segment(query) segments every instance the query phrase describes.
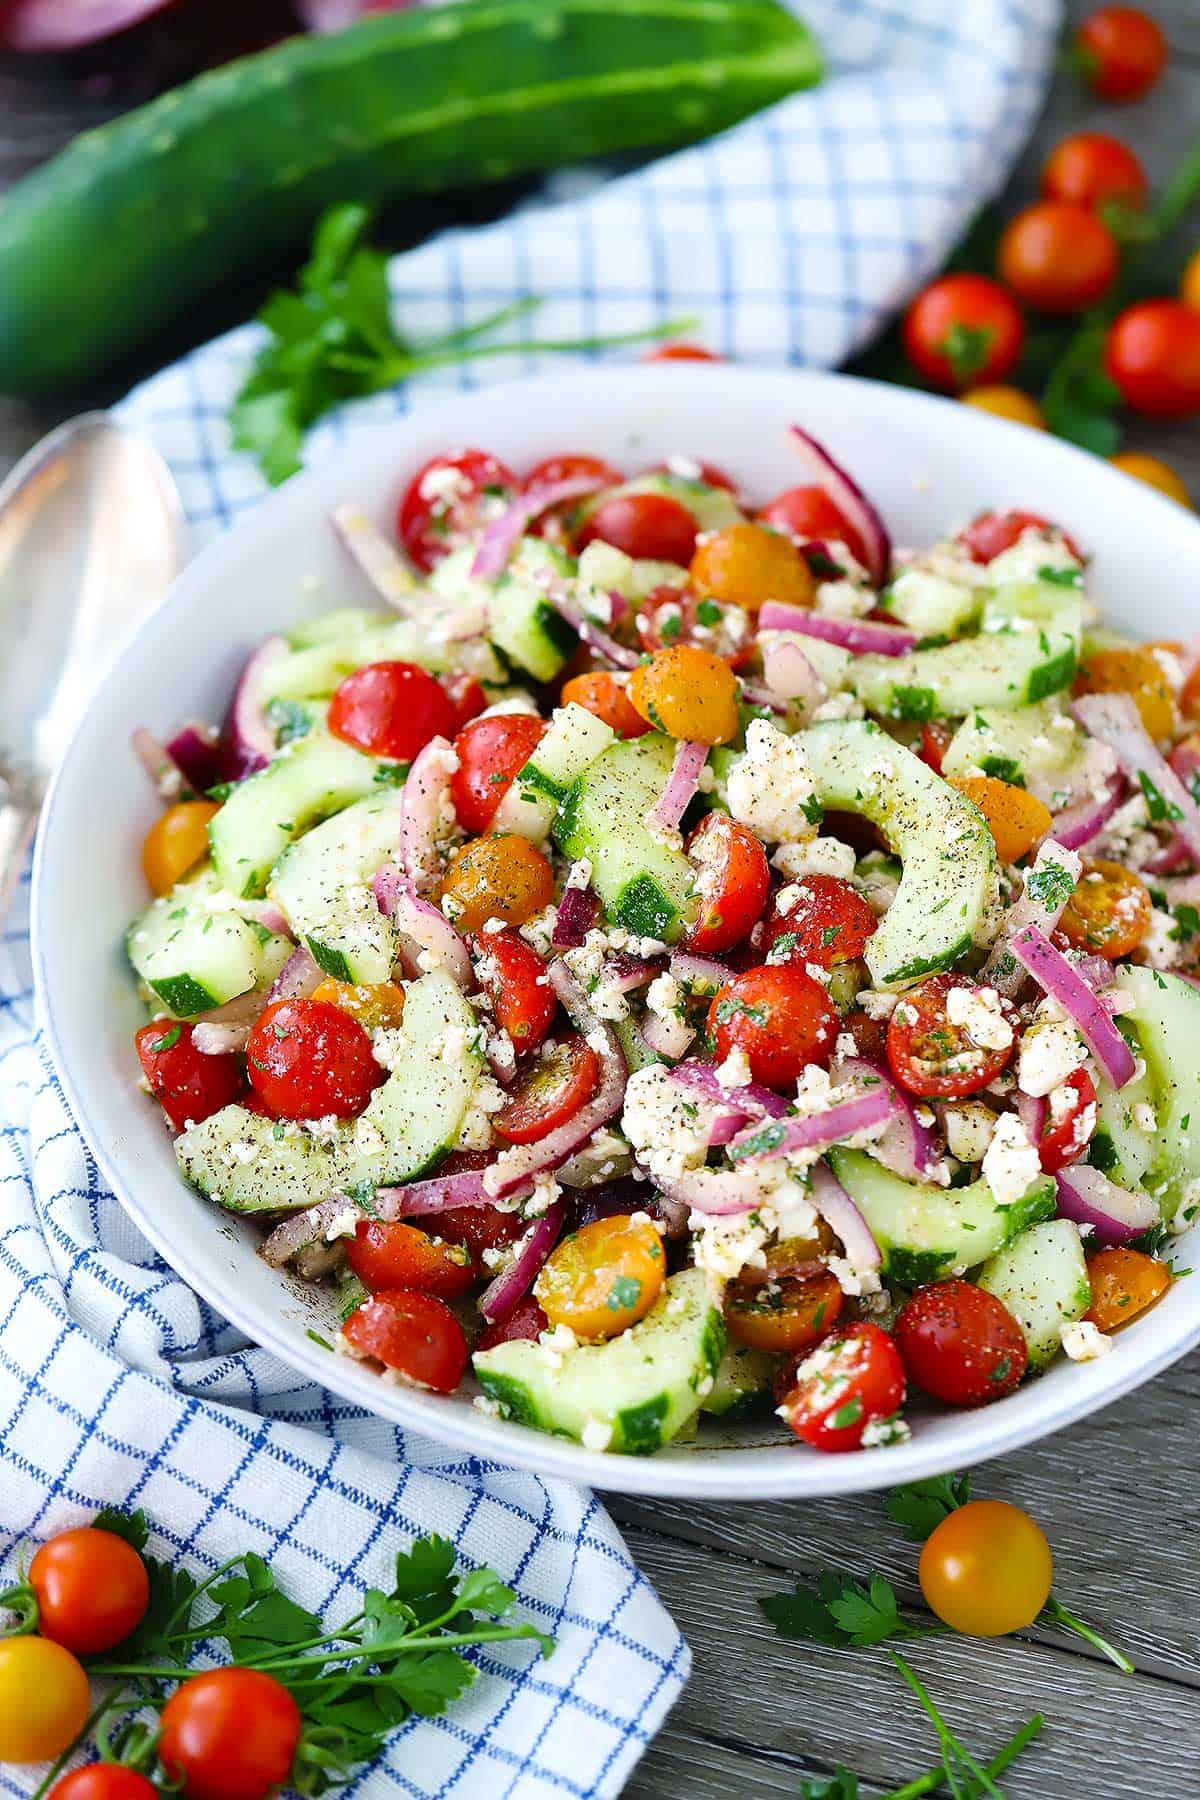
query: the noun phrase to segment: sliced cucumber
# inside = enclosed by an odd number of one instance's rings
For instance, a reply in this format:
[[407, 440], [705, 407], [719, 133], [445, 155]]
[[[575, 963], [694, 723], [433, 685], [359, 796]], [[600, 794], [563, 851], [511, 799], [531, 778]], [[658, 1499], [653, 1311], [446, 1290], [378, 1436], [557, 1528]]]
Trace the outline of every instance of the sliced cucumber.
[[862, 814], [878, 827], [904, 866], [896, 898], [867, 945], [864, 955], [876, 987], [899, 988], [931, 972], [950, 967], [986, 930], [998, 900], [998, 881], [994, 840], [979, 810], [911, 753], [869, 721], [827, 721], [809, 728], [802, 736], [818, 797], [825, 808]]
[[674, 742], [656, 733], [612, 745], [576, 780], [563, 801], [553, 831], [558, 847], [571, 858], [587, 857], [592, 864], [592, 882], [612, 922], [644, 936], [671, 941], [679, 936], [694, 895], [693, 869], [682, 851], [654, 834], [646, 822], [669, 777], [674, 757]]
[[686, 587], [689, 572], [680, 565], [658, 560], [632, 558], [614, 546], [598, 539], [584, 547], [578, 560], [578, 575], [585, 584], [604, 593], [616, 592], [629, 601], [636, 603], [646, 599], [659, 586]]
[[904, 1181], [863, 1152], [838, 1147], [829, 1152], [830, 1166], [865, 1218], [884, 1255], [884, 1274], [903, 1286], [919, 1286], [953, 1270], [959, 1272], [979, 1265], [1035, 1221], [1052, 1217], [1057, 1206], [1055, 1183], [1049, 1175], [1036, 1182], [1016, 1204], [999, 1205], [987, 1181], [981, 1178], [967, 1187], [951, 1189]]
[[395, 931], [375, 901], [370, 884], [377, 871], [399, 848], [399, 797], [391, 788], [382, 789], [313, 828], [283, 853], [270, 879], [269, 894], [286, 916], [295, 936], [305, 942], [325, 974], [350, 983], [377, 983], [389, 980], [396, 951]]
[[481, 1387], [506, 1417], [582, 1442], [595, 1431], [611, 1433], [605, 1447], [615, 1452], [649, 1454], [671, 1440], [695, 1417], [717, 1373], [725, 1342], [725, 1326], [701, 1270], [687, 1269], [669, 1278], [657, 1302], [640, 1322], [606, 1343], [556, 1353], [538, 1342], [512, 1341], [475, 1355], [472, 1362]]
[[663, 470], [649, 471], [626, 482], [590, 497], [579, 507], [575, 515], [578, 524], [584, 524], [602, 506], [615, 499], [638, 495], [653, 495], [675, 500], [693, 515], [700, 531], [719, 530], [743, 521], [745, 517], [729, 490], [709, 485], [701, 480]]
[[308, 649], [331, 642], [340, 642], [361, 632], [379, 630], [395, 623], [395, 615], [385, 611], [373, 611], [361, 608], [345, 607], [330, 610], [290, 628], [287, 634], [288, 643], [293, 650]]
[[1091, 1305], [1091, 1289], [1079, 1230], [1072, 1221], [1057, 1218], [1034, 1224], [987, 1262], [978, 1278], [978, 1285], [998, 1298], [1013, 1315], [1026, 1338], [1030, 1369], [1045, 1367], [1061, 1349], [1061, 1328], [1082, 1318]]
[[1020, 708], [975, 708], [959, 727], [943, 755], [942, 772], [947, 778], [985, 774], [1041, 792], [1052, 792], [1064, 786], [1082, 743], [1082, 734], [1055, 699]]
[[[1088, 1161], [1122, 1187], [1137, 1188], [1155, 1160], [1156, 1141], [1138, 1124], [1134, 1109], [1148, 1106], [1154, 1114], [1154, 1092], [1148, 1066], [1139, 1077], [1118, 1091], [1100, 1077], [1096, 1080], [1098, 1111], [1097, 1126], [1089, 1147]], [[1131, 1028], [1129, 1033], [1135, 1053], [1141, 1047]]]
[[573, 701], [555, 712], [550, 725], [529, 760], [519, 772], [498, 808], [492, 827], [496, 832], [515, 832], [539, 844], [548, 837], [558, 806], [576, 779], [616, 740], [613, 728]]
[[1153, 1164], [1143, 1180], [1147, 1190], [1156, 1197], [1168, 1222], [1182, 1206], [1185, 1218], [1193, 1217], [1200, 1202], [1200, 1063], [1193, 1048], [1200, 1042], [1200, 991], [1179, 978], [1147, 967], [1124, 965], [1119, 972], [1119, 985], [1136, 999], [1134, 1012], [1123, 1016], [1133, 1026], [1147, 1068], [1157, 1116], [1158, 1136]]
[[285, 746], [265, 769], [238, 784], [209, 825], [214, 866], [223, 884], [234, 893], [247, 896], [262, 894], [270, 873], [288, 846], [310, 826], [379, 789], [381, 764], [326, 733], [313, 731]]
[[952, 637], [977, 618], [981, 610], [982, 597], [978, 591], [924, 569], [915, 568], [902, 571], [892, 583], [886, 598], [886, 608], [889, 614], [921, 638]]
[[273, 979], [292, 950], [288, 940], [238, 912], [236, 900], [222, 890], [214, 871], [208, 867], [156, 900], [131, 926], [126, 937], [126, 953], [135, 971], [174, 1015], [185, 1018], [209, 1010]]
[[770, 1395], [775, 1374], [781, 1362], [781, 1357], [740, 1345], [730, 1344], [721, 1359], [710, 1390], [702, 1401], [701, 1411], [707, 1415], [731, 1419], [755, 1411]]
[[547, 578], [560, 580], [574, 572], [574, 562], [562, 552], [539, 539], [523, 538], [506, 572], [487, 600], [487, 633], [493, 644], [509, 662], [533, 676], [536, 681], [549, 682], [560, 672], [578, 642], [576, 632], [545, 598], [544, 583]]
[[422, 627], [402, 618], [364, 629], [349, 628], [340, 635], [314, 641], [282, 657], [270, 673], [270, 700], [293, 700], [329, 695], [352, 671], [378, 661], [399, 660], [418, 664], [436, 673], [450, 668], [450, 646]]

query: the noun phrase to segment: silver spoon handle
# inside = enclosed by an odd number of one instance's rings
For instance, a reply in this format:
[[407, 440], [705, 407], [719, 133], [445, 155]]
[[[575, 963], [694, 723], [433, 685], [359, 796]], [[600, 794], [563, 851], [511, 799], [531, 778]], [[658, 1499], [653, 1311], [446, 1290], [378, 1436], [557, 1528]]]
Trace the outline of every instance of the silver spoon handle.
[[0, 926], [8, 915], [33, 837], [39, 808], [31, 799], [12, 790], [0, 778]]

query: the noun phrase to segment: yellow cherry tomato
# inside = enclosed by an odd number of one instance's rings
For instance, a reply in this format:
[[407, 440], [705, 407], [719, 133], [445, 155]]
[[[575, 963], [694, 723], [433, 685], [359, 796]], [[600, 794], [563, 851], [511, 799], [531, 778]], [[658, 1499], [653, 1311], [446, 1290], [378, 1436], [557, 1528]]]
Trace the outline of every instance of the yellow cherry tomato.
[[950, 784], [972, 801], [984, 815], [994, 839], [998, 856], [1003, 864], [1016, 863], [1042, 841], [1052, 827], [1051, 814], [1045, 805], [1025, 789], [991, 776], [982, 775], [955, 777]]
[[1083, 874], [1061, 916], [1058, 927], [1073, 947], [1089, 953], [1097, 953], [1111, 960], [1130, 955], [1149, 933], [1153, 916], [1152, 895], [1138, 876], [1120, 864], [1103, 859], [1085, 864]]
[[34, 1635], [0, 1640], [0, 1763], [32, 1764], [57, 1758], [80, 1733], [90, 1713], [90, 1695], [87, 1675], [75, 1656], [58, 1644]]
[[533, 1291], [552, 1325], [567, 1325], [581, 1340], [596, 1341], [612, 1338], [644, 1316], [657, 1298], [665, 1280], [665, 1256], [661, 1237], [654, 1223], [645, 1216], [614, 1215], [587, 1224], [562, 1241], [551, 1254], [538, 1277]]
[[489, 919], [499, 918], [512, 925], [521, 925], [548, 906], [554, 897], [554, 875], [547, 858], [525, 838], [516, 834], [496, 834], [467, 841], [450, 855], [438, 892], [438, 902], [450, 901], [442, 910], [460, 932], [477, 933]]
[[1183, 480], [1168, 463], [1148, 453], [1130, 451], [1117, 454], [1109, 459], [1113, 465], [1132, 477], [1154, 488], [1185, 507], [1191, 508], [1191, 497]]
[[742, 522], [707, 535], [695, 550], [689, 569], [690, 585], [698, 595], [736, 604], [755, 612], [766, 601], [776, 601], [811, 608], [816, 584], [808, 565], [790, 538], [756, 523]]
[[975, 408], [1039, 430], [1046, 430], [1046, 420], [1041, 408], [1034, 398], [1016, 387], [1004, 385], [984, 385], [966, 390], [960, 396], [961, 402]]
[[972, 1501], [947, 1516], [932, 1532], [921, 1553], [918, 1572], [922, 1592], [933, 1613], [957, 1632], [977, 1636], [999, 1636], [1024, 1628], [1036, 1618], [1050, 1595], [1053, 1571], [1052, 1556], [1046, 1537], [1035, 1521], [1021, 1509], [1004, 1501]]
[[1196, 250], [1190, 258], [1184, 269], [1180, 285], [1180, 297], [1187, 306], [1200, 310], [1200, 250]]
[[1129, 693], [1136, 703], [1143, 725], [1152, 739], [1160, 741], [1173, 735], [1176, 722], [1175, 702], [1165, 671], [1152, 649], [1143, 645], [1126, 645], [1092, 652], [1081, 665], [1073, 686], [1075, 695], [1120, 692]]
[[1172, 1286], [1172, 1275], [1169, 1266], [1125, 1245], [1103, 1248], [1088, 1260], [1088, 1274], [1092, 1298], [1086, 1318], [1104, 1332], [1111, 1332], [1126, 1324], [1156, 1302]]
[[165, 894], [193, 867], [207, 855], [209, 847], [208, 824], [220, 809], [218, 803], [194, 800], [173, 804], [161, 814], [145, 837], [142, 851], [143, 869], [149, 886], [156, 895]]
[[324, 1001], [338, 1006], [368, 1028], [397, 1028], [402, 1022], [405, 996], [402, 988], [391, 982], [372, 984], [352, 984], [328, 977], [320, 982], [311, 995], [313, 1000]]
[[724, 659], [691, 645], [681, 644], [659, 650], [630, 674], [628, 697], [639, 715], [661, 731], [673, 737], [708, 744], [726, 743], [738, 733], [737, 680]]

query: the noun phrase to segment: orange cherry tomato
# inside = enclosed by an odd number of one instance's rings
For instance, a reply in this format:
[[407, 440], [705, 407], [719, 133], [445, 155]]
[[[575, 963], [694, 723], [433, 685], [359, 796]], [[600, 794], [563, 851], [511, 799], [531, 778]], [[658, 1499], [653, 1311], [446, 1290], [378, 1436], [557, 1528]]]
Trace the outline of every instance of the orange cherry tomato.
[[311, 995], [312, 1000], [338, 1006], [366, 1028], [398, 1028], [402, 1022], [404, 1007], [404, 990], [395, 983], [354, 984], [327, 977], [319, 983]]
[[656, 1301], [665, 1280], [665, 1254], [659, 1230], [649, 1218], [618, 1214], [593, 1221], [562, 1240], [548, 1258], [535, 1283], [534, 1293], [552, 1326], [565, 1325], [586, 1341], [601, 1341], [615, 1336], [642, 1318]]
[[492, 1121], [497, 1133], [512, 1143], [538, 1142], [574, 1116], [594, 1096], [599, 1080], [599, 1058], [581, 1035], [572, 1033], [559, 1038], [542, 1052]]
[[40, 1634], [78, 1655], [88, 1655], [109, 1649], [130, 1635], [145, 1614], [149, 1600], [149, 1579], [144, 1561], [133, 1546], [111, 1531], [86, 1527], [61, 1532], [38, 1549], [30, 1565], [29, 1580], [37, 1598]]
[[1043, 803], [1025, 789], [990, 775], [955, 777], [949, 782], [982, 812], [993, 837], [1000, 861], [1005, 864], [1017, 863], [1045, 838], [1052, 826], [1051, 814]]
[[1044, 197], [1093, 208], [1116, 202], [1126, 207], [1141, 208], [1148, 194], [1148, 181], [1140, 160], [1126, 144], [1104, 132], [1077, 132], [1060, 141], [1048, 158], [1042, 171], [1041, 190]]
[[1093, 651], [1081, 665], [1074, 680], [1073, 691], [1076, 695], [1099, 693], [1126, 693], [1132, 696], [1147, 732], [1157, 742], [1175, 733], [1176, 711], [1172, 690], [1163, 667], [1151, 647], [1144, 645], [1128, 645]]
[[995, 1049], [974, 1043], [965, 1026], [953, 1023], [950, 1016], [950, 994], [959, 989], [975, 995], [981, 990], [967, 975], [947, 972], [931, 976], [904, 993], [889, 1019], [886, 1045], [888, 1061], [895, 1077], [910, 1093], [925, 1098], [960, 1099], [980, 1091], [995, 1079], [1010, 1059], [1015, 1045], [1015, 1031], [1006, 1045]]
[[1094, 93], [1105, 99], [1124, 103], [1140, 98], [1156, 84], [1166, 63], [1168, 52], [1166, 40], [1158, 24], [1141, 9], [1127, 6], [1103, 6], [1087, 17], [1076, 32], [1075, 47], [1081, 72]]
[[1191, 496], [1183, 479], [1171, 465], [1159, 458], [1144, 452], [1126, 451], [1109, 457], [1111, 464], [1128, 475], [1154, 488], [1184, 507], [1191, 508]]
[[761, 915], [770, 891], [770, 873], [764, 846], [755, 834], [725, 813], [714, 811], [706, 815], [689, 835], [686, 854], [696, 870], [696, 886], [701, 902], [700, 911], [686, 932], [688, 948], [708, 955], [726, 950], [745, 938]]
[[476, 1277], [470, 1253], [460, 1245], [447, 1243], [406, 1222], [369, 1219], [359, 1221], [355, 1234], [346, 1244], [347, 1261], [354, 1274], [371, 1291], [402, 1288], [433, 1294], [448, 1301], [469, 1291]]
[[82, 1731], [91, 1707], [88, 1679], [84, 1669], [71, 1652], [47, 1638], [26, 1635], [0, 1640], [0, 1763], [36, 1764], [59, 1757]]
[[1017, 362], [1024, 340], [1024, 327], [1018, 305], [998, 282], [979, 274], [957, 273], [941, 277], [922, 290], [908, 308], [903, 321], [902, 332], [905, 351], [916, 369], [934, 385], [951, 391], [976, 384], [1003, 380]]
[[931, 1610], [955, 1631], [972, 1636], [999, 1636], [1025, 1628], [1038, 1616], [1050, 1594], [1053, 1571], [1051, 1550], [1042, 1530], [1028, 1514], [1007, 1502], [982, 1500], [968, 1503], [945, 1517], [928, 1538], [920, 1556], [918, 1573], [921, 1590]]
[[1024, 210], [1005, 229], [998, 248], [998, 269], [1003, 280], [1019, 298], [1039, 311], [1054, 314], [1080, 311], [1098, 301], [1111, 287], [1119, 265], [1119, 249], [1111, 232], [1097, 216], [1086, 207], [1059, 200], [1043, 200]]
[[783, 490], [758, 513], [760, 521], [799, 540], [843, 543], [860, 565], [868, 567], [871, 560], [861, 535], [845, 517], [823, 488], [812, 484]]
[[1098, 860], [1085, 865], [1084, 872], [1059, 921], [1059, 929], [1073, 947], [1114, 960], [1127, 956], [1143, 941], [1150, 927], [1154, 907], [1148, 890], [1138, 876], [1116, 862]]
[[622, 738], [632, 738], [642, 735], [652, 728], [634, 708], [628, 696], [625, 682], [609, 671], [595, 670], [575, 676], [564, 683], [562, 690], [563, 705], [574, 702], [606, 723]]
[[209, 849], [208, 824], [220, 809], [218, 803], [202, 800], [177, 802], [160, 814], [146, 835], [142, 849], [143, 870], [148, 884], [155, 895], [160, 896], [168, 892], [186, 873], [207, 856]]
[[264, 1671], [240, 1667], [223, 1667], [203, 1672], [181, 1683], [163, 1707], [158, 1752], [170, 1783], [181, 1787], [188, 1800], [263, 1800], [287, 1779], [302, 1729], [300, 1709], [289, 1690]]
[[1134, 410], [1150, 417], [1186, 417], [1200, 411], [1200, 311], [1174, 298], [1142, 300], [1123, 311], [1110, 326], [1104, 354], [1104, 369], [1117, 386], [1125, 403]]
[[698, 545], [690, 563], [689, 579], [697, 594], [755, 611], [768, 600], [810, 608], [816, 587], [812, 573], [791, 538], [760, 524], [741, 522], [708, 535]]
[[675, 738], [713, 745], [728, 742], [739, 730], [737, 681], [726, 661], [712, 653], [687, 644], [678, 644], [659, 651], [631, 672], [628, 691], [630, 701], [641, 717], [658, 729]]
[[487, 921], [496, 917], [511, 925], [522, 925], [550, 904], [554, 896], [554, 874], [546, 857], [528, 840], [516, 834], [497, 834], [470, 840], [450, 854], [438, 891], [439, 902], [452, 901], [448, 914], [457, 929], [466, 934], [479, 932]]
[[1012, 386], [990, 385], [971, 388], [960, 395], [961, 402], [996, 416], [1040, 430], [1047, 429], [1045, 415], [1036, 400], [1022, 390]]
[[771, 1282], [755, 1284], [736, 1282], [725, 1293], [724, 1314], [729, 1333], [737, 1342], [758, 1350], [795, 1354], [809, 1349], [832, 1331], [843, 1308], [843, 1293], [835, 1276], [828, 1271], [805, 1279], [784, 1278]]
[[646, 362], [679, 361], [720, 362], [726, 360], [718, 354], [702, 346], [683, 342], [664, 344], [646, 352], [644, 358]]
[[1092, 1297], [1086, 1318], [1104, 1332], [1112, 1332], [1136, 1317], [1159, 1300], [1172, 1284], [1172, 1274], [1166, 1265], [1143, 1253], [1127, 1247], [1112, 1247], [1101, 1250], [1088, 1260], [1088, 1272]]
[[735, 976], [712, 1000], [707, 1019], [707, 1030], [714, 1043], [717, 1060], [722, 1061], [737, 1047], [746, 1053], [753, 1079], [775, 1088], [789, 1088], [809, 1064], [827, 1065], [836, 1040], [839, 1018], [824, 987], [801, 967], [788, 964], [756, 966]]
[[759, 940], [771, 963], [787, 962], [805, 966], [812, 964], [828, 969], [859, 959], [879, 922], [874, 910], [850, 883], [834, 876], [817, 873], [779, 890]]
[[1200, 249], [1189, 258], [1180, 281], [1180, 297], [1186, 306], [1200, 311]]
[[350, 1350], [360, 1358], [379, 1362], [415, 1386], [444, 1394], [455, 1390], [468, 1362], [468, 1349], [463, 1329], [445, 1301], [430, 1293], [387, 1288], [374, 1294], [354, 1311], [343, 1325], [342, 1338]]

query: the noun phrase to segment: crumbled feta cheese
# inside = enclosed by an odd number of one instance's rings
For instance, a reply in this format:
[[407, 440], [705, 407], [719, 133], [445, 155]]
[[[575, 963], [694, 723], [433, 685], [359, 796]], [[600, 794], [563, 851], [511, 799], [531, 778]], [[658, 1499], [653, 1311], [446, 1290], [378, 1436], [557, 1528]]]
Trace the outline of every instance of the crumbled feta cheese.
[[880, 1280], [877, 1268], [857, 1268], [846, 1256], [830, 1255], [825, 1258], [827, 1267], [837, 1280], [843, 1293], [851, 1297], [860, 1298], [880, 1291]]
[[458, 498], [469, 496], [472, 490], [471, 481], [461, 469], [448, 462], [437, 462], [425, 471], [419, 487], [419, 495], [423, 500], [430, 502], [435, 513], [444, 513]]
[[587, 1449], [598, 1452], [605, 1452], [611, 1443], [613, 1432], [612, 1424], [589, 1415], [584, 1420], [581, 1432], [581, 1444]]
[[562, 1189], [553, 1174], [547, 1171], [541, 1171], [535, 1176], [532, 1193], [523, 1204], [522, 1209], [523, 1216], [531, 1219], [543, 1216], [561, 1196]]
[[718, 1289], [725, 1283], [736, 1278], [747, 1265], [761, 1266], [765, 1263], [764, 1246], [769, 1234], [767, 1226], [758, 1215], [742, 1215], [727, 1219], [694, 1213], [688, 1223], [694, 1232], [693, 1255], [695, 1265], [707, 1274], [711, 1287]]
[[566, 877], [565, 888], [585, 889], [589, 886], [592, 878], [593, 868], [591, 861], [585, 857], [581, 857], [572, 863]]
[[637, 1156], [653, 1176], [668, 1181], [703, 1164], [708, 1147], [709, 1121], [705, 1109], [674, 1080], [664, 1066], [655, 1064], [631, 1074], [626, 1089], [621, 1128]]
[[1002, 1205], [1011, 1205], [1022, 1198], [1041, 1174], [1040, 1155], [1016, 1114], [1002, 1114], [997, 1118], [991, 1139], [982, 1162], [982, 1172], [997, 1202]]
[[1152, 910], [1146, 934], [1134, 953], [1134, 960], [1160, 970], [1168, 970], [1180, 962], [1183, 951], [1183, 944], [1174, 915], [1157, 907]]
[[816, 835], [816, 824], [807, 816], [814, 808], [815, 792], [807, 756], [800, 738], [786, 736], [767, 720], [755, 719], [746, 728], [746, 752], [731, 765], [725, 790], [732, 815], [772, 844], [800, 842]]
[[1086, 1051], [1073, 1024], [1052, 1001], [1044, 1001], [1039, 1007], [1033, 1022], [1021, 1040], [1018, 1058], [1017, 1082], [1022, 1092], [1033, 1097], [1046, 1097], [1085, 1062]]
[[869, 990], [862, 990], [856, 996], [856, 1004], [872, 1020], [889, 1020], [896, 1007], [898, 996], [892, 993]]
[[963, 1030], [968, 1038], [977, 1048], [996, 1051], [1006, 1050], [1011, 1046], [1014, 1035], [1013, 1027], [1005, 1016], [998, 993], [992, 988], [954, 987], [947, 994], [947, 1016], [950, 1023]]
[[814, 722], [834, 720], [856, 719], [865, 716], [865, 709], [856, 696], [848, 692], [834, 692], [823, 700], [813, 712], [812, 717]]
[[748, 1085], [753, 1079], [751, 1067], [745, 1050], [739, 1046], [734, 1046], [722, 1063], [716, 1067], [715, 1077], [719, 1085], [727, 1092]]
[[1132, 1110], [1133, 1122], [1139, 1130], [1150, 1135], [1157, 1133], [1157, 1119], [1154, 1107], [1146, 1102], [1134, 1103]]
[[1060, 1336], [1064, 1350], [1071, 1361], [1080, 1362], [1100, 1359], [1110, 1353], [1113, 1347], [1112, 1337], [1100, 1331], [1095, 1324], [1087, 1320], [1079, 1320], [1060, 1327]]
[[877, 598], [870, 588], [861, 586], [848, 579], [821, 582], [816, 588], [816, 612], [825, 616], [844, 619], [855, 619], [864, 617], [874, 609]]
[[652, 981], [646, 993], [646, 1003], [648, 1010], [662, 1020], [673, 1022], [681, 1017], [683, 1009], [683, 994], [678, 980], [668, 972], [663, 972]]
[[948, 1151], [961, 1163], [976, 1163], [982, 1161], [991, 1143], [996, 1117], [990, 1108], [978, 1101], [965, 1101], [945, 1106], [943, 1113], [943, 1120]]
[[855, 878], [857, 886], [873, 910], [881, 917], [886, 915], [898, 892], [900, 877], [895, 868], [879, 854], [872, 853], [858, 865]]
[[772, 858], [773, 863], [790, 882], [799, 881], [806, 875], [822, 874], [848, 880], [853, 876], [856, 864], [855, 852], [850, 846], [833, 837], [818, 837], [806, 842], [780, 845]]
[[988, 581], [993, 586], [1035, 581], [1041, 569], [1049, 567], [1057, 570], [1080, 569], [1079, 560], [1068, 547], [1062, 534], [1056, 531], [1047, 531], [1032, 526], [1025, 529], [1016, 543], [987, 563]]
[[353, 1133], [354, 1146], [357, 1153], [364, 1156], [381, 1155], [387, 1148], [385, 1136], [375, 1123], [364, 1114], [359, 1115], [355, 1122]]
[[336, 1114], [331, 1113], [320, 1118], [300, 1121], [301, 1129], [317, 1143], [330, 1148], [336, 1144], [342, 1123]]
[[551, 1367], [560, 1369], [564, 1359], [578, 1348], [578, 1340], [575, 1333], [569, 1326], [560, 1323], [552, 1329], [540, 1333], [537, 1341]]
[[860, 1442], [863, 1449], [890, 1447], [908, 1441], [911, 1437], [911, 1428], [903, 1418], [896, 1414], [889, 1417], [873, 1419], [864, 1427]]

